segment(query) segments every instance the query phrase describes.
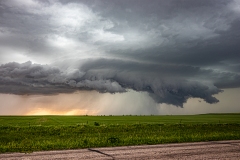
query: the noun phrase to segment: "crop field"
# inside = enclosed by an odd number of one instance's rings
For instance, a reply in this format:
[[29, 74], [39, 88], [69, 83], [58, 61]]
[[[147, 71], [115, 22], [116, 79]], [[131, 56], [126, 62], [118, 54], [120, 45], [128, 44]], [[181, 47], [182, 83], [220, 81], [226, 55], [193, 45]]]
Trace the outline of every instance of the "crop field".
[[207, 141], [218, 140], [229, 140], [240, 139], [240, 114], [207, 114], [205, 115], [173, 116], [122, 116], [0, 116], [0, 153], [11, 152], [28, 152], [44, 150], [74, 149], [81, 148], [86, 148], [112, 146], [124, 146], [131, 145], [152, 144], [173, 143]]

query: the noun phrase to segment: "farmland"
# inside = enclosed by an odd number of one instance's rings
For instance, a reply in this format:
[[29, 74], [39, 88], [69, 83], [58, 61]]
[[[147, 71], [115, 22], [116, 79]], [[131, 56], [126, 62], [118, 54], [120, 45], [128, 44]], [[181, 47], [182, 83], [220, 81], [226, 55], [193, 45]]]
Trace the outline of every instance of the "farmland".
[[0, 153], [9, 152], [28, 152], [44, 150], [71, 149], [97, 147], [137, 145], [146, 144], [175, 143], [220, 140], [225, 140], [240, 139], [240, 114], [207, 114], [205, 115], [173, 116], [135, 116], [131, 115], [125, 116], [0, 116]]

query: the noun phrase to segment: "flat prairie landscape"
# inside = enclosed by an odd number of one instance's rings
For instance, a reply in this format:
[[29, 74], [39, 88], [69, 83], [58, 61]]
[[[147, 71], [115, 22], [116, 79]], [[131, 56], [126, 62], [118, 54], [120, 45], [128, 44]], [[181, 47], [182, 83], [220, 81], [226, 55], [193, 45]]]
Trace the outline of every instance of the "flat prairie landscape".
[[188, 142], [210, 141], [223, 140], [233, 140], [240, 139], [240, 114], [207, 114], [203, 115], [159, 116], [154, 115], [150, 116], [139, 115], [105, 116], [38, 116], [0, 116], [0, 153], [11, 152], [28, 152], [46, 150], [52, 150], [71, 149], [96, 147], [119, 146], [151, 144], [177, 143]]

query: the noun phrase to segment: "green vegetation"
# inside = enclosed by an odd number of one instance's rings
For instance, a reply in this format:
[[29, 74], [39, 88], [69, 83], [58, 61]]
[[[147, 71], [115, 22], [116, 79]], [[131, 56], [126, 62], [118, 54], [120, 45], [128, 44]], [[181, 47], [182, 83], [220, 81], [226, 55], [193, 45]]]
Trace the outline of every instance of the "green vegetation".
[[95, 122], [101, 125], [113, 125], [139, 124], [175, 124], [179, 123], [184, 124], [202, 124], [206, 123], [210, 124], [227, 123], [240, 123], [240, 114], [205, 114], [203, 115], [181, 115], [175, 116], [177, 115], [171, 116], [172, 115], [166, 116], [135, 116], [131, 115], [123, 116], [0, 116], [0, 126], [16, 126], [20, 127], [25, 126], [64, 126], [81, 125], [85, 124], [94, 126]]
[[180, 116], [0, 116], [0, 153], [9, 152], [27, 152], [45, 150], [67, 149], [86, 148], [94, 147], [117, 146], [149, 144], [171, 143], [180, 142], [212, 141], [213, 140], [227, 140], [240, 139], [240, 114], [208, 114], [206, 115]]

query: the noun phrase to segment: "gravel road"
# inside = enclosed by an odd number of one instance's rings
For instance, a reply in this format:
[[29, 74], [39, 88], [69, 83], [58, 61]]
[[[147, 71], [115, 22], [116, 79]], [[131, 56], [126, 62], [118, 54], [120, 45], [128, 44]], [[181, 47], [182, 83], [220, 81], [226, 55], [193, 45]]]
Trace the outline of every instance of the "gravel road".
[[216, 141], [206, 142], [186, 143], [170, 144], [150, 145], [134, 146], [118, 147], [96, 148], [83, 149], [73, 150], [46, 151], [42, 152], [35, 152], [27, 154], [23, 153], [0, 154], [0, 159], [9, 160], [17, 159], [20, 160], [27, 160], [31, 159], [35, 160], [46, 159], [54, 159], [52, 160], [59, 159], [57, 160], [64, 159], [80, 159], [84, 160], [89, 159], [135, 159], [187, 159], [232, 159], [230, 160], [236, 159], [240, 160], [240, 140], [235, 140], [231, 141]]

